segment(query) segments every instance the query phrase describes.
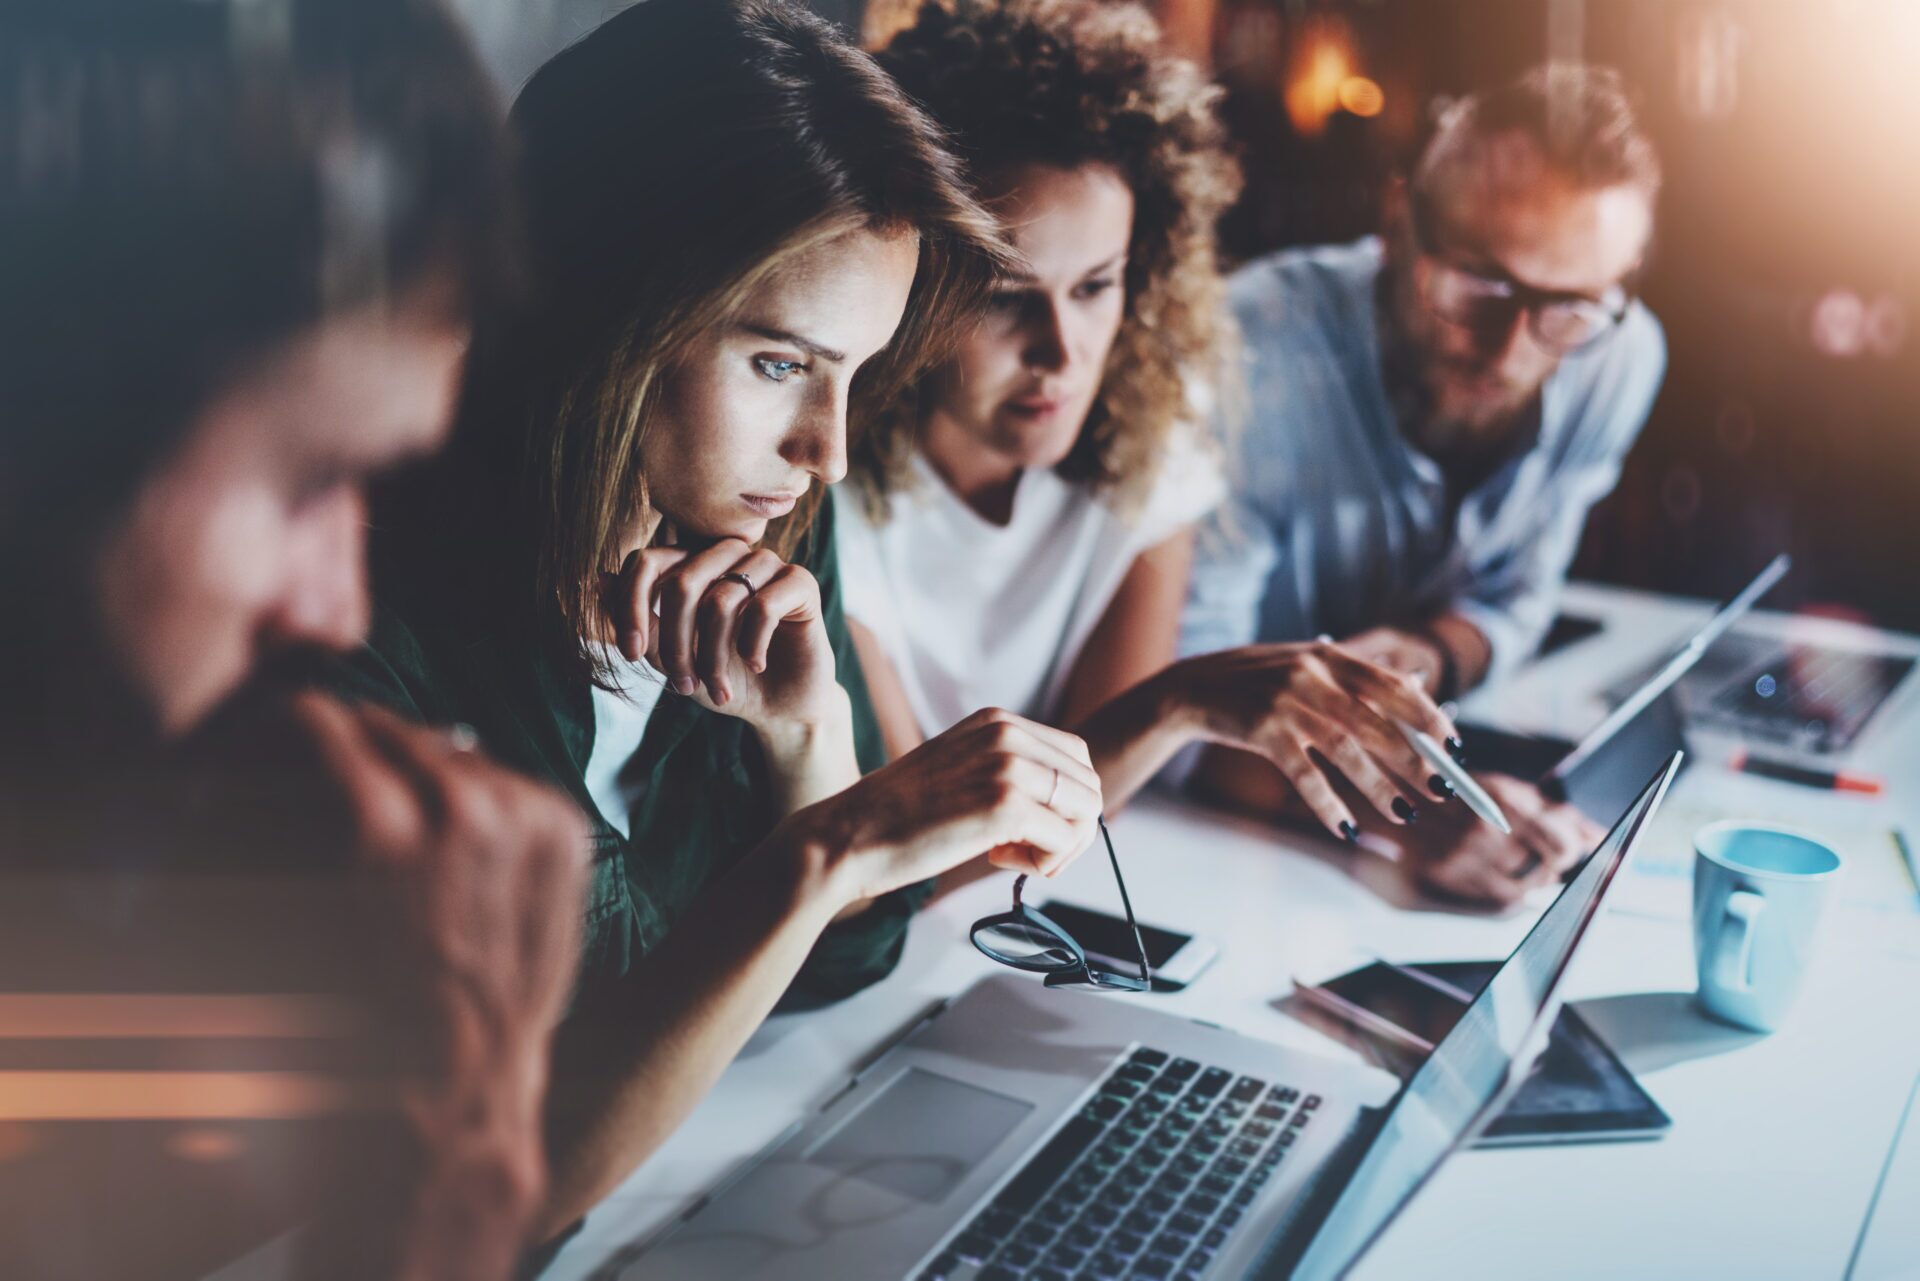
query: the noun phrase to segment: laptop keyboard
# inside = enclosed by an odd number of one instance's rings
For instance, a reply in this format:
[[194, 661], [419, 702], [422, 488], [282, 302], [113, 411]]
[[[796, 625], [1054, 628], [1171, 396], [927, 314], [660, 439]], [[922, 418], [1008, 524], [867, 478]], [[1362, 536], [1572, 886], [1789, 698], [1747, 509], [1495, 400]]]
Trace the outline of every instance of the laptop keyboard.
[[[1736, 631], [1717, 642], [1679, 682], [1678, 693], [1687, 717], [1748, 739], [1776, 742], [1795, 750], [1826, 754], [1845, 750], [1916, 665], [1912, 657], [1848, 650], [1813, 644], [1788, 644]], [[1661, 658], [1612, 683], [1602, 697], [1613, 707], [1631, 695], [1668, 660]]]
[[1049, 1141], [920, 1276], [920, 1281], [972, 1278], [976, 1281], [1112, 1281], [1137, 1278], [1188, 1281], [1201, 1276], [1321, 1104], [1320, 1097], [1142, 1047], [1107, 1077], [1091, 1101]]
[[1795, 646], [1768, 656], [1766, 661], [1718, 690], [1702, 717], [1749, 735], [1813, 752], [1834, 752], [1844, 749], [1915, 664], [1909, 658]]

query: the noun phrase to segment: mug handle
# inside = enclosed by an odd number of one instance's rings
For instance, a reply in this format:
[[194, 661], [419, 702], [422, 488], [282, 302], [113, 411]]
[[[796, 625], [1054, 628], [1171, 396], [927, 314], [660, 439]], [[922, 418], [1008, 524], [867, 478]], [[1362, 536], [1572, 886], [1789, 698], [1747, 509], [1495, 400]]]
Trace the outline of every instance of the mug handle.
[[[1730, 894], [1725, 904], [1720, 938], [1713, 972], [1715, 985], [1727, 990], [1747, 990], [1752, 984], [1750, 971], [1754, 943], [1764, 900], [1761, 895], [1747, 890], [1738, 890]], [[1737, 924], [1739, 932], [1737, 940], [1732, 936], [1728, 927]]]

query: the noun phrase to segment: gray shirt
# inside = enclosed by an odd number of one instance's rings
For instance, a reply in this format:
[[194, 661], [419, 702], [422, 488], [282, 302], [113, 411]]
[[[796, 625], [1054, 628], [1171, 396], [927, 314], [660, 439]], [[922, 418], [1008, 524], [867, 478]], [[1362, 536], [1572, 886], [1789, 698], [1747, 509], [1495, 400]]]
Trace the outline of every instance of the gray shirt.
[[1346, 245], [1287, 251], [1250, 263], [1233, 277], [1229, 293], [1244, 339], [1250, 411], [1233, 451], [1232, 498], [1200, 537], [1179, 647], [1186, 655], [1262, 641], [1288, 641], [1399, 624], [1452, 609], [1475, 623], [1491, 645], [1492, 679], [1532, 655], [1550, 624], [1590, 506], [1609, 492], [1658, 392], [1667, 360], [1663, 333], [1652, 313], [1636, 301], [1618, 328], [1565, 358], [1544, 385], [1532, 445], [1494, 470], [1454, 506], [1441, 468], [1402, 435], [1383, 383], [1375, 299], [1382, 247], [1372, 238]]

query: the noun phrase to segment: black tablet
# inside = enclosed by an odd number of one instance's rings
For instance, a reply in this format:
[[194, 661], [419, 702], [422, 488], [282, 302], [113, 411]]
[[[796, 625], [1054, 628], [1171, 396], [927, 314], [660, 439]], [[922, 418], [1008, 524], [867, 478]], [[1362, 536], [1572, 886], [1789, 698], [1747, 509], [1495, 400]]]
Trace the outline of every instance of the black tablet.
[[[1594, 1030], [1569, 1005], [1560, 1013], [1548, 1046], [1520, 1091], [1480, 1138], [1479, 1146], [1658, 1138], [1670, 1128], [1671, 1121]], [[1322, 990], [1388, 1021], [1430, 1045], [1438, 1042], [1497, 969], [1498, 961], [1426, 963], [1401, 968], [1378, 962], [1320, 984]], [[1465, 995], [1465, 1000], [1447, 994], [1449, 988]], [[1419, 982], [1421, 977], [1438, 981], [1438, 985]]]

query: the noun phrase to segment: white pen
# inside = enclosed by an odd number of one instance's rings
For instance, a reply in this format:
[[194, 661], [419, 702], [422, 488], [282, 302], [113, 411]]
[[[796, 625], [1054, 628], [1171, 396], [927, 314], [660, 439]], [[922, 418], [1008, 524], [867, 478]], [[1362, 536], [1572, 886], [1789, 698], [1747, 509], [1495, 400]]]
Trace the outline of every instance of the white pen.
[[1409, 743], [1430, 767], [1450, 785], [1473, 813], [1505, 834], [1512, 834], [1510, 823], [1497, 803], [1467, 772], [1426, 733], [1402, 722], [1397, 723]]
[[[1511, 835], [1512, 827], [1497, 802], [1447, 753], [1428, 734], [1396, 719], [1396, 724], [1410, 744], [1429, 766], [1449, 784], [1473, 813], [1505, 834]], [[1336, 644], [1331, 634], [1321, 633], [1316, 640], [1322, 644]], [[1451, 718], [1453, 705], [1449, 702], [1445, 714]]]

